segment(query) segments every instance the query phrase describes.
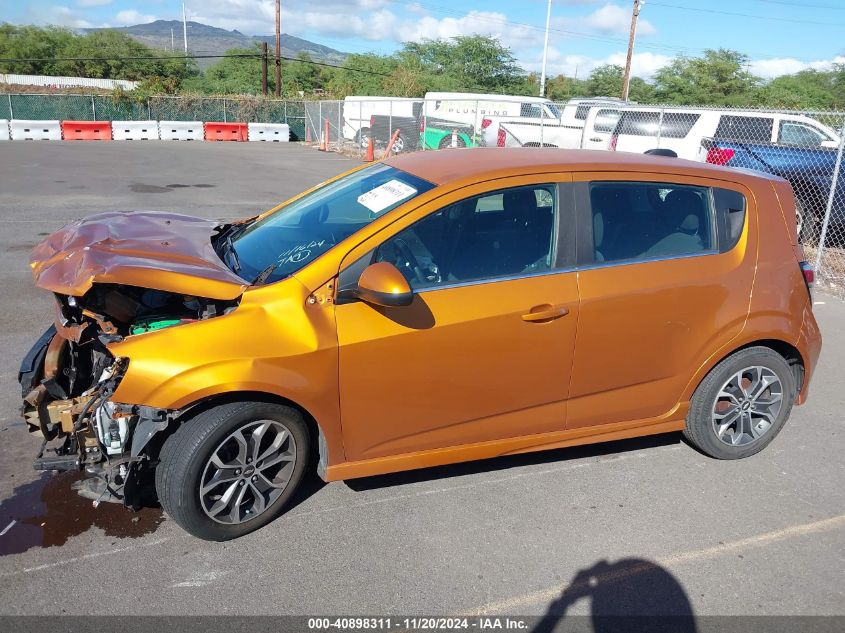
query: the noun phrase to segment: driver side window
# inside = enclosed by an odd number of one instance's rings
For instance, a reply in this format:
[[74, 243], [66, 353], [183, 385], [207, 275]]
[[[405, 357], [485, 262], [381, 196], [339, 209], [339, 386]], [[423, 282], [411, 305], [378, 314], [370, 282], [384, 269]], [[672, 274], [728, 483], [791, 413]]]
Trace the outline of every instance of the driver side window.
[[503, 277], [526, 275], [550, 270], [552, 266], [556, 204], [556, 189], [554, 185], [534, 185], [498, 191], [460, 201], [422, 219], [386, 241], [377, 249], [374, 260], [391, 262], [403, 273], [414, 290], [430, 289], [445, 285]]

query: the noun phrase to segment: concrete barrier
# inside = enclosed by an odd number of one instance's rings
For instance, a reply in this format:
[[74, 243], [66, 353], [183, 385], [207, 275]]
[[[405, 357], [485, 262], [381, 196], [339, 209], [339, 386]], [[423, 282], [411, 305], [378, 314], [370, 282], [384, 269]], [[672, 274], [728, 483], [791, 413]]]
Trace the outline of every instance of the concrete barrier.
[[161, 140], [204, 140], [204, 127], [202, 122], [194, 121], [189, 122], [183, 121], [159, 121], [159, 131]]
[[247, 141], [247, 124], [236, 122], [206, 122], [204, 125], [204, 137], [206, 141]]
[[288, 124], [268, 123], [248, 123], [248, 141], [254, 141], [277, 142], [289, 142], [290, 138], [290, 129]]
[[4, 119], [0, 119], [0, 141], [10, 140], [10, 136], [9, 121]]
[[62, 140], [61, 122], [57, 120], [18, 120], [12, 119], [10, 122], [11, 140]]
[[151, 121], [112, 121], [112, 136], [113, 140], [159, 140], [159, 125], [158, 121]]
[[112, 132], [111, 123], [107, 121], [61, 121], [62, 138], [65, 140], [112, 140]]

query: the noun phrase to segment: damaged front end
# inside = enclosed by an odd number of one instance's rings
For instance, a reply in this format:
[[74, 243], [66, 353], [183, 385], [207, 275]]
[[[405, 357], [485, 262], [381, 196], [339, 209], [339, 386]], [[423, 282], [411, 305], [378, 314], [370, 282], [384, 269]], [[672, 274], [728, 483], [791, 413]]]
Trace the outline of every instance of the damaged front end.
[[125, 338], [223, 315], [235, 307], [236, 301], [207, 299], [160, 291], [113, 284], [93, 284], [83, 297], [56, 294], [56, 321], [39, 339], [24, 359], [19, 374], [23, 400], [22, 414], [30, 431], [44, 438], [33, 468], [54, 471], [83, 470], [91, 476], [74, 484], [78, 492], [94, 501], [95, 506], [104, 501], [120, 502], [135, 510], [141, 506], [155, 465], [155, 457], [147, 448], [151, 438], [169, 426], [180, 412], [114, 402], [111, 398], [129, 366], [129, 359], [114, 357], [107, 346]]

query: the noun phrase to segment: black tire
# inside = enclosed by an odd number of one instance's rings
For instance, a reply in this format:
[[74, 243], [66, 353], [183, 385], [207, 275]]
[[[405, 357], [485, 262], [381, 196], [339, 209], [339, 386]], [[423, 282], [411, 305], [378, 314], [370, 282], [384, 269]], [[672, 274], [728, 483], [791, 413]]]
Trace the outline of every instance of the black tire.
[[[276, 404], [259, 402], [239, 402], [218, 406], [201, 412], [183, 424], [163, 445], [155, 475], [156, 490], [163, 509], [173, 520], [189, 533], [204, 540], [223, 541], [239, 537], [261, 528], [280, 514], [300, 483], [310, 455], [310, 441], [308, 429], [300, 412], [292, 408]], [[276, 421], [290, 433], [295, 443], [295, 457], [290, 478], [279, 496], [256, 516], [235, 524], [225, 524], [212, 519], [205, 511], [200, 500], [200, 484], [208, 462], [221, 444], [233, 433], [245, 425], [260, 420]]]
[[[442, 138], [438, 146], [438, 149], [447, 149], [452, 148], [452, 137], [450, 133]], [[462, 136], [458, 135], [456, 142], [456, 148], [464, 148], [467, 146], [465, 141]]]
[[[796, 395], [794, 374], [786, 360], [780, 354], [767, 347], [757, 346], [740, 350], [719, 363], [704, 379], [694, 393], [687, 418], [684, 435], [691, 444], [707, 455], [719, 459], [739, 459], [751, 456], [761, 451], [777, 436], [789, 417]], [[766, 368], [772, 372], [780, 381], [782, 388], [781, 406], [770, 427], [756, 439], [744, 445], [730, 445], [719, 439], [714, 424], [714, 408], [717, 403], [717, 397], [725, 383], [744, 369], [756, 366]]]
[[800, 244], [804, 244], [810, 246], [818, 246], [820, 228], [818, 219], [813, 209], [797, 197], [795, 202], [797, 215], [798, 229], [798, 239]]

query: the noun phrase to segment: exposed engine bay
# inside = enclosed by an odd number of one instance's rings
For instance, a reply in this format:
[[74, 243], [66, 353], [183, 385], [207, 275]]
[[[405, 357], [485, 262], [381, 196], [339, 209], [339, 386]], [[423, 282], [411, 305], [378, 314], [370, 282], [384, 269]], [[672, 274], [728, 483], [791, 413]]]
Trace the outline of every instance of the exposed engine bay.
[[235, 308], [238, 300], [215, 300], [119, 284], [94, 283], [82, 297], [56, 294], [56, 321], [39, 339], [24, 359], [19, 374], [23, 400], [22, 413], [30, 431], [44, 438], [33, 467], [38, 470], [84, 470], [93, 477], [76, 483], [77, 491], [97, 504], [103, 501], [120, 502], [133, 509], [140, 508], [143, 490], [151, 475], [155, 457], [148, 448], [151, 438], [159, 431], [164, 430], [179, 412], [115, 403], [110, 400], [128, 367], [129, 359], [113, 357], [106, 346], [126, 338], [222, 315]]

